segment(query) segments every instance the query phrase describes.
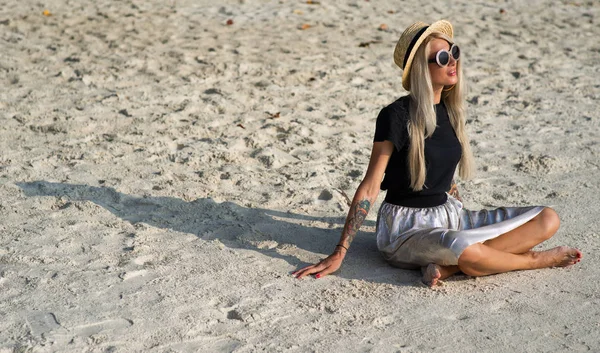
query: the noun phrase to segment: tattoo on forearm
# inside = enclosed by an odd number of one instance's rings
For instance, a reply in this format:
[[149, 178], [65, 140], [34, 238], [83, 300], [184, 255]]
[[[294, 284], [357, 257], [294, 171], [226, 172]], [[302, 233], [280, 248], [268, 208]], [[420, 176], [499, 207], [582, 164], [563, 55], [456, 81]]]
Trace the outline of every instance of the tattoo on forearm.
[[368, 199], [363, 199], [355, 204], [350, 213], [344, 229], [345, 240], [348, 246], [350, 245], [367, 215], [371, 206], [371, 201]]

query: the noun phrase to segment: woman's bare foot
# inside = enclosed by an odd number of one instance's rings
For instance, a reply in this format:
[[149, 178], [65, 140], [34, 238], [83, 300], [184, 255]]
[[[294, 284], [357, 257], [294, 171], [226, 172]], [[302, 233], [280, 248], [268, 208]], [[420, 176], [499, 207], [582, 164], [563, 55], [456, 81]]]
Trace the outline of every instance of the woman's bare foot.
[[427, 285], [431, 287], [441, 284], [441, 281], [460, 271], [458, 266], [441, 266], [433, 263], [428, 265], [421, 268], [422, 276], [422, 282]]
[[540, 252], [533, 252], [533, 258], [537, 260], [541, 268], [552, 267], [564, 267], [573, 265], [581, 261], [583, 254], [578, 249], [570, 248], [566, 246], [560, 246], [555, 248], [548, 250]]
[[440, 266], [432, 263], [426, 266], [421, 267], [422, 277], [421, 281], [426, 285], [430, 287], [433, 287], [437, 285], [440, 278], [441, 277]]

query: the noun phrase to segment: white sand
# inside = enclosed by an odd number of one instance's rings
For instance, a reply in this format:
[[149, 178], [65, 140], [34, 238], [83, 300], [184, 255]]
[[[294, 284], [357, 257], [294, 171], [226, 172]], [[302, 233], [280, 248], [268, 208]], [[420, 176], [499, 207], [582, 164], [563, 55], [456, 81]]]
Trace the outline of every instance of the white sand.
[[[314, 6], [301, 1], [149, 1], [64, 1], [28, 2], [9, 0], [0, 4], [0, 352], [363, 352], [518, 352], [595, 351], [600, 350], [599, 218], [600, 60], [600, 4], [596, 1], [453, 1], [445, 8], [439, 1], [324, 1]], [[320, 279], [294, 280], [288, 273], [329, 254], [339, 237], [347, 209], [344, 193], [351, 198], [367, 167], [377, 112], [404, 92], [391, 54], [402, 29], [415, 20], [431, 21], [443, 18], [453, 21], [470, 83], [469, 128], [478, 165], [477, 178], [459, 185], [467, 207], [474, 209], [504, 205], [553, 205], [562, 217], [562, 227], [542, 249], [564, 244], [582, 249], [585, 259], [573, 268], [518, 272], [475, 279], [459, 275], [434, 291], [419, 284], [419, 273], [391, 268], [378, 255], [373, 236], [375, 214], [373, 210], [338, 274]]]

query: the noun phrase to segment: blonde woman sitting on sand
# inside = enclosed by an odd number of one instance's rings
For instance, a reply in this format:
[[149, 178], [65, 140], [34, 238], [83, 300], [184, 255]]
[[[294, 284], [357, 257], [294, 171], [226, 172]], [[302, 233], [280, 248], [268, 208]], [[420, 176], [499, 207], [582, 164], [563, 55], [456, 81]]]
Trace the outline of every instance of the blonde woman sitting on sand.
[[470, 211], [465, 209], [460, 201], [448, 193], [458, 164], [460, 178], [467, 179], [472, 175], [473, 159], [465, 126], [465, 101], [459, 48], [454, 42], [452, 24], [442, 20], [429, 25], [421, 22], [414, 23], [403, 32], [394, 50], [394, 62], [403, 69], [402, 84], [409, 93], [381, 110], [377, 118], [373, 147], [367, 172], [356, 192], [340, 239], [332, 254], [318, 263], [301, 269], [292, 273], [298, 278], [314, 274], [318, 279], [339, 269], [351, 243], [377, 197], [380, 189], [387, 190], [385, 200], [379, 209], [376, 232], [378, 249], [391, 265], [406, 269], [421, 269], [423, 283], [432, 286], [460, 271], [471, 276], [483, 276], [511, 271], [570, 266], [580, 261], [583, 255], [579, 250], [563, 246], [544, 251], [531, 251], [532, 248], [553, 236], [559, 227], [559, 217], [553, 209], [545, 207], [504, 207], [493, 210]]

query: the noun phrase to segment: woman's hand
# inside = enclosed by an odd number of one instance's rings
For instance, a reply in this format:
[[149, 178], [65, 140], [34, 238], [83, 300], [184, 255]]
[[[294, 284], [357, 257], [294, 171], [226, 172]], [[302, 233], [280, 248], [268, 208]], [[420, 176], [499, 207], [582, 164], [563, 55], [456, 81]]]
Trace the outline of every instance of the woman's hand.
[[343, 260], [350, 245], [367, 215], [371, 206], [377, 198], [382, 180], [389, 160], [394, 150], [394, 146], [392, 142], [387, 140], [380, 142], [374, 142], [366, 175], [356, 191], [348, 213], [342, 234], [334, 252], [329, 256], [316, 264], [305, 267], [291, 273], [297, 278], [301, 278], [308, 275], [314, 275], [317, 279], [337, 271], [340, 267]]
[[336, 248], [334, 252], [326, 258], [322, 260], [317, 264], [308, 266], [296, 271], [291, 274], [297, 278], [301, 278], [305, 276], [315, 274], [315, 278], [320, 278], [336, 271], [340, 268], [343, 260], [345, 256], [345, 250], [340, 250]]
[[448, 192], [448, 194], [452, 196], [458, 200], [458, 201], [463, 202], [463, 201], [459, 194], [458, 187], [454, 179], [453, 179], [451, 184], [451, 188]]

